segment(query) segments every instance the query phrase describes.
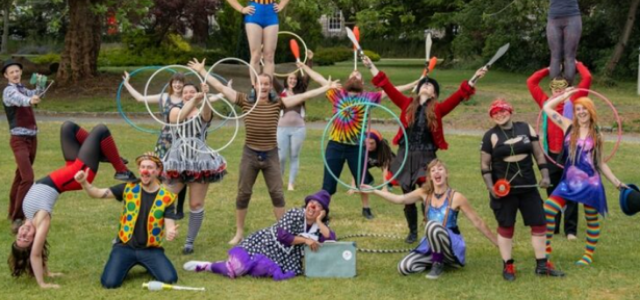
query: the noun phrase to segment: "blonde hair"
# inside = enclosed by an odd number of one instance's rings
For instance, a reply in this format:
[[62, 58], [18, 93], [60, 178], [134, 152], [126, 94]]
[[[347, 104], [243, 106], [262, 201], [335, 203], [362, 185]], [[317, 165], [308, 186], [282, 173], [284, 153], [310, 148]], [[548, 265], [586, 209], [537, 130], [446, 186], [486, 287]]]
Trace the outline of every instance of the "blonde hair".
[[590, 116], [589, 131], [587, 137], [591, 137], [594, 142], [594, 150], [592, 154], [592, 158], [596, 165], [599, 165], [601, 159], [600, 155], [602, 152], [602, 137], [598, 129], [597, 121], [598, 122], [597, 113], [593, 101], [586, 97], [581, 97], [574, 101], [573, 106], [574, 104], [574, 116], [572, 124], [573, 129], [570, 134], [570, 140], [568, 157], [572, 165], [575, 163], [577, 148], [577, 143], [580, 133], [580, 127], [576, 113], [577, 106], [580, 105], [584, 107], [588, 111]]
[[[434, 193], [435, 188], [431, 179], [431, 169], [437, 166], [442, 166], [448, 174], [448, 169], [443, 161], [437, 158], [434, 158], [426, 167], [426, 172], [425, 176], [427, 181], [423, 184], [422, 188], [425, 194], [428, 196]], [[448, 177], [445, 182], [447, 186], [449, 185], [448, 181]]]

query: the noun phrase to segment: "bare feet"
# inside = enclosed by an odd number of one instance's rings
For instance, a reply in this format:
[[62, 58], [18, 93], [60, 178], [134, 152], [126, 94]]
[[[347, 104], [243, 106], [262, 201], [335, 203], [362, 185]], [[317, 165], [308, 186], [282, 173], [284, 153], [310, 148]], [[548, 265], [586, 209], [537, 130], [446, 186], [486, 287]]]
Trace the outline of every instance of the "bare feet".
[[288, 191], [294, 191], [294, 185], [292, 184], [288, 184]]
[[243, 238], [242, 234], [238, 234], [238, 233], [233, 237], [234, 238], [227, 243], [231, 245], [236, 245], [241, 242]]

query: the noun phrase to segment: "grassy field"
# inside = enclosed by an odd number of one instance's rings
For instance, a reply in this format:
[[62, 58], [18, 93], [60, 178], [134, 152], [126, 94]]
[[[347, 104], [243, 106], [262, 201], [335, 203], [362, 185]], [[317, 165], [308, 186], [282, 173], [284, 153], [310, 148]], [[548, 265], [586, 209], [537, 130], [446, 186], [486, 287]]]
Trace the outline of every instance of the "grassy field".
[[[489, 103], [497, 97], [504, 97], [513, 104], [521, 118], [535, 124], [539, 109], [530, 97], [526, 84], [527, 74], [518, 74], [499, 71], [492, 71], [478, 83], [477, 94], [458, 108], [452, 114], [453, 118], [444, 120], [447, 125], [462, 128], [488, 127], [486, 113]], [[124, 68], [113, 67], [102, 70], [105, 74], [96, 80], [91, 88], [52, 88], [47, 97], [37, 108], [42, 111], [63, 112], [86, 112], [117, 113], [116, 93]], [[595, 77], [593, 89], [603, 94], [613, 102], [620, 113], [625, 131], [640, 132], [640, 114], [634, 108], [639, 99], [635, 82], [620, 82], [617, 86], [612, 88], [599, 85]], [[423, 64], [420, 60], [398, 60], [391, 59], [378, 62], [377, 66], [388, 74], [394, 84], [400, 85], [413, 81], [420, 75]], [[441, 85], [441, 100], [456, 90], [462, 80], [470, 79], [475, 70], [436, 69], [433, 75]], [[233, 86], [239, 90], [248, 90], [247, 69], [243, 66], [222, 65], [213, 70], [228, 79], [233, 79]], [[307, 120], [325, 120], [332, 116], [323, 96], [307, 102]], [[353, 63], [345, 62], [331, 66], [315, 68], [324, 75], [343, 80], [352, 69]], [[145, 113], [146, 109], [144, 103], [136, 103], [124, 89], [121, 99], [123, 111], [133, 117], [138, 113]], [[162, 91], [171, 73], [167, 71], [157, 74], [149, 85], [149, 94], [156, 94]], [[131, 78], [132, 85], [142, 94], [148, 80], [154, 71], [150, 70], [140, 72]], [[615, 126], [613, 116], [608, 108], [601, 123], [609, 128]], [[363, 71], [368, 89], [373, 89], [370, 83], [371, 76], [367, 70], [361, 66], [359, 70]], [[400, 112], [389, 100], [382, 102], [396, 113]], [[541, 86], [547, 91], [548, 82], [544, 81]], [[158, 112], [157, 107], [151, 104], [151, 111]], [[391, 119], [391, 116], [381, 115], [381, 119]], [[193, 75], [188, 75], [189, 80], [197, 81]], [[600, 106], [604, 108], [604, 102], [596, 101]], [[131, 72], [137, 68], [126, 68]]]
[[[636, 299], [640, 284], [637, 278], [640, 256], [637, 247], [640, 236], [638, 220], [621, 214], [618, 203], [618, 193], [609, 183], [605, 183], [609, 202], [610, 214], [603, 223], [602, 235], [592, 267], [578, 267], [573, 264], [583, 254], [585, 223], [581, 213], [578, 241], [570, 242], [561, 237], [554, 239], [554, 263], [568, 274], [564, 279], [538, 278], [533, 273], [535, 262], [530, 244], [529, 231], [518, 216], [513, 254], [518, 267], [518, 279], [512, 283], [503, 282], [501, 275], [502, 263], [497, 249], [477, 231], [467, 219], [461, 216], [459, 224], [467, 242], [467, 266], [460, 270], [448, 270], [439, 281], [428, 281], [423, 274], [405, 277], [398, 275], [395, 266], [404, 254], [357, 254], [358, 277], [351, 279], [309, 279], [302, 277], [278, 283], [268, 279], [242, 278], [234, 281], [212, 274], [199, 274], [182, 271], [182, 265], [189, 260], [217, 260], [226, 258], [227, 242], [234, 234], [234, 216], [237, 176], [242, 140], [241, 135], [223, 154], [228, 161], [229, 173], [221, 183], [211, 184], [206, 203], [206, 219], [196, 243], [196, 252], [188, 257], [180, 253], [188, 225], [186, 219], [180, 222], [180, 235], [177, 241], [165, 243], [165, 251], [178, 270], [180, 285], [207, 287], [206, 293], [169, 291], [152, 295], [161, 299], [217, 298], [224, 299], [511, 299]], [[139, 267], [134, 267], [122, 288], [115, 290], [103, 290], [99, 280], [116, 232], [122, 204], [116, 201], [89, 199], [83, 191], [62, 194], [55, 208], [48, 241], [51, 245], [50, 270], [66, 274], [51, 281], [62, 286], [59, 290], [41, 290], [32, 278], [12, 279], [6, 267], [0, 274], [1, 299], [116, 299], [138, 299], [151, 296], [139, 286], [152, 278]], [[438, 153], [449, 165], [452, 186], [466, 195], [491, 229], [497, 226], [489, 207], [487, 195], [480, 175], [478, 149], [479, 137], [449, 135], [448, 140], [452, 149]], [[372, 209], [377, 218], [368, 221], [361, 216], [359, 196], [347, 196], [343, 187], [332, 199], [331, 226], [340, 235], [363, 232], [406, 235], [406, 227], [401, 207], [372, 198]], [[288, 208], [300, 206], [305, 195], [319, 190], [322, 173], [320, 150], [321, 130], [309, 130], [301, 159], [302, 165], [295, 192], [285, 192]], [[38, 178], [63, 165], [58, 135], [60, 123], [41, 122], [35, 173]], [[139, 153], [153, 149], [156, 136], [137, 132], [125, 125], [109, 125], [123, 156], [132, 161]], [[263, 179], [258, 179], [251, 204], [246, 230], [251, 232], [274, 223], [270, 202]], [[640, 144], [624, 144], [610, 165], [617, 176], [626, 182], [640, 182], [640, 176], [630, 163], [636, 162]], [[0, 157], [0, 180], [5, 183], [0, 188], [0, 208], [8, 207], [7, 199], [15, 165], [7, 142], [1, 144], [0, 150], [8, 154]], [[358, 246], [365, 248], [407, 248], [402, 240], [358, 239]], [[0, 223], [4, 233], [0, 235], [0, 261], [5, 261], [13, 237], [9, 232], [9, 222], [3, 218]], [[103, 163], [94, 185], [102, 187], [118, 184], [112, 178], [114, 169]], [[231, 129], [223, 129], [211, 135], [210, 145], [214, 146], [226, 142], [232, 133]], [[9, 137], [6, 124], [0, 122], [0, 140], [7, 141]], [[87, 128], [95, 124], [81, 124]], [[381, 174], [373, 173], [378, 180]], [[343, 180], [348, 181], [345, 171]]]

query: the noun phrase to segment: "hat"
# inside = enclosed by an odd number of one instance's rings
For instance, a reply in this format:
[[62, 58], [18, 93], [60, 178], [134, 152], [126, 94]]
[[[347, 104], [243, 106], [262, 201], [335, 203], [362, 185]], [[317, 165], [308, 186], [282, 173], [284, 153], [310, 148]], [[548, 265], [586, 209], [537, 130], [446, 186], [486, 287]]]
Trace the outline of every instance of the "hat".
[[488, 112], [490, 117], [497, 112], [501, 110], [505, 110], [509, 112], [511, 115], [513, 112], [513, 108], [510, 103], [503, 99], [499, 98], [499, 99], [494, 100], [491, 104]]
[[142, 155], [138, 156], [136, 159], [136, 163], [139, 167], [141, 163], [141, 162], [145, 160], [149, 160], [155, 163], [158, 168], [162, 173], [163, 169], [163, 163], [161, 159], [156, 155], [152, 152], [147, 152]]
[[434, 88], [435, 96], [438, 97], [439, 95], [439, 90], [440, 88], [438, 83], [435, 79], [428, 77], [424, 77], [426, 78], [421, 79], [418, 84], [417, 87], [416, 92], [417, 90], [418, 94], [423, 84], [427, 83], [431, 83], [432, 84]]
[[329, 209], [329, 205], [331, 200], [331, 196], [328, 192], [324, 190], [320, 190], [314, 194], [308, 195], [305, 199], [305, 206], [308, 205], [309, 201], [314, 200], [320, 203], [328, 215]]
[[12, 59], [7, 59], [9, 60], [4, 61], [2, 68], [2, 73], [4, 74], [6, 70], [9, 66], [16, 65], [22, 70], [23, 68], [22, 64]]
[[382, 134], [378, 131], [379, 130], [371, 129], [368, 133], [367, 137], [375, 140], [377, 144], [378, 143], [381, 142], [383, 137], [382, 138]]
[[625, 188], [621, 190], [619, 199], [621, 208], [624, 213], [629, 216], [634, 215], [640, 211], [640, 189], [636, 185], [632, 184], [626, 184], [630, 188]]

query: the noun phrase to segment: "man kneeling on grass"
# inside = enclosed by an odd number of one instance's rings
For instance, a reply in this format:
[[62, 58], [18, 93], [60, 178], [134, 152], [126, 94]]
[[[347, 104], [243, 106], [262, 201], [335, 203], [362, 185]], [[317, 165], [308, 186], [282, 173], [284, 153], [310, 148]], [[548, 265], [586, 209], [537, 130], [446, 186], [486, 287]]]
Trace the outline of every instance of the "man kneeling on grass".
[[106, 288], [117, 288], [121, 285], [130, 269], [137, 264], [142, 265], [156, 280], [166, 283], [175, 283], [178, 279], [177, 273], [171, 262], [164, 253], [161, 243], [166, 233], [166, 239], [171, 242], [177, 235], [177, 227], [174, 220], [176, 219], [174, 203], [176, 194], [162, 186], [158, 178], [163, 168], [162, 161], [153, 154], [144, 154], [136, 159], [140, 175], [140, 181], [133, 183], [126, 183], [103, 189], [94, 187], [86, 180], [87, 176], [84, 171], [80, 171], [76, 174], [75, 178], [92, 198], [114, 198], [120, 201], [124, 201], [124, 208], [120, 218], [120, 224], [117, 240], [113, 246], [109, 259], [104, 269], [101, 279], [101, 284]]

